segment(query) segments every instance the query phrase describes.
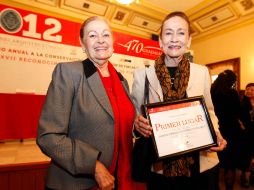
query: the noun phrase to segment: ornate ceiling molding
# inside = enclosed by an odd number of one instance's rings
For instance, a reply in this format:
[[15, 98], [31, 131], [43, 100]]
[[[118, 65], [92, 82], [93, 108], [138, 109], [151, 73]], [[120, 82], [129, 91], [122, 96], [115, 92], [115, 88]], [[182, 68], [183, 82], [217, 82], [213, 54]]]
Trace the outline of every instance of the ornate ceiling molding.
[[[111, 0], [8, 0], [10, 4], [14, 3], [29, 7], [33, 10], [38, 11], [43, 10], [54, 14], [59, 17], [62, 17], [81, 22], [87, 18], [94, 15], [102, 16], [109, 20], [113, 29], [113, 30], [130, 34], [146, 38], [151, 38], [152, 35], [158, 35], [159, 33], [161, 21], [169, 11], [162, 9], [155, 5], [150, 4], [144, 0], [139, 0], [139, 3], [133, 3], [129, 5], [123, 5]], [[190, 17], [193, 40], [199, 40], [213, 35], [217, 35], [224, 31], [232, 30], [245, 24], [249, 24], [254, 22], [254, 0], [203, 0], [205, 1], [185, 12]]]

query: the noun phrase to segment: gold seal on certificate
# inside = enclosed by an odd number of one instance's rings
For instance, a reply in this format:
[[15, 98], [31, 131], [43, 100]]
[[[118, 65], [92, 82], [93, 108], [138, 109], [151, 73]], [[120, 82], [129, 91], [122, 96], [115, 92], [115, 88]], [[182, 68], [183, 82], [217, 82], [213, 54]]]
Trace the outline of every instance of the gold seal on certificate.
[[203, 96], [198, 96], [194, 97], [171, 102], [167, 102], [153, 103], [144, 105], [144, 110], [147, 118], [148, 118], [153, 129], [153, 135], [152, 135], [155, 148], [157, 153], [158, 159], [179, 155], [194, 151], [205, 149], [217, 145], [216, 136], [204, 99]]

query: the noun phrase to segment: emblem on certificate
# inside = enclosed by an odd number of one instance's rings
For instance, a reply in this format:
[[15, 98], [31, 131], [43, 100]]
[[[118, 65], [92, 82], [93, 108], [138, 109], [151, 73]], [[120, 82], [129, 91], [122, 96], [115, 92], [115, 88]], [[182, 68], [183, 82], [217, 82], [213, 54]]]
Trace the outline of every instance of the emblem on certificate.
[[175, 101], [171, 102], [164, 102], [145, 104], [144, 109], [146, 117], [148, 118], [153, 129], [153, 133], [152, 137], [155, 148], [157, 153], [158, 159], [184, 154], [190, 152], [209, 148], [217, 145], [216, 135], [204, 100], [203, 96], [197, 96], [189, 98]]

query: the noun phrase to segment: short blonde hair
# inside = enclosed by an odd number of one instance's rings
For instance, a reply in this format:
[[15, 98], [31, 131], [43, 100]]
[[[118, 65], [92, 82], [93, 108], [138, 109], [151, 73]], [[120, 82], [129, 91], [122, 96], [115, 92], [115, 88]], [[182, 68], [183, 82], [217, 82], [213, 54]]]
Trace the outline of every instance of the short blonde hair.
[[84, 35], [84, 32], [85, 28], [87, 25], [88, 24], [93, 21], [96, 20], [100, 20], [104, 21], [109, 27], [111, 31], [111, 28], [109, 22], [105, 19], [101, 17], [97, 16], [93, 16], [88, 18], [81, 24], [80, 29], [80, 39], [83, 39]]

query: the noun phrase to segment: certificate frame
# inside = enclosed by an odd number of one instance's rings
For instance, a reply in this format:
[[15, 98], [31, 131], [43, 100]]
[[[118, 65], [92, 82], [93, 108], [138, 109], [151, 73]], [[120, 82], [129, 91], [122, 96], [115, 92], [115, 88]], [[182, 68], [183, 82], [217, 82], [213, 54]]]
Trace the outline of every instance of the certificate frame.
[[156, 151], [158, 160], [170, 157], [181, 155], [192, 152], [210, 148], [218, 145], [215, 131], [203, 96], [197, 96], [189, 98], [168, 102], [149, 103], [143, 105], [145, 115], [148, 119], [153, 129], [152, 137], [154, 146]]

